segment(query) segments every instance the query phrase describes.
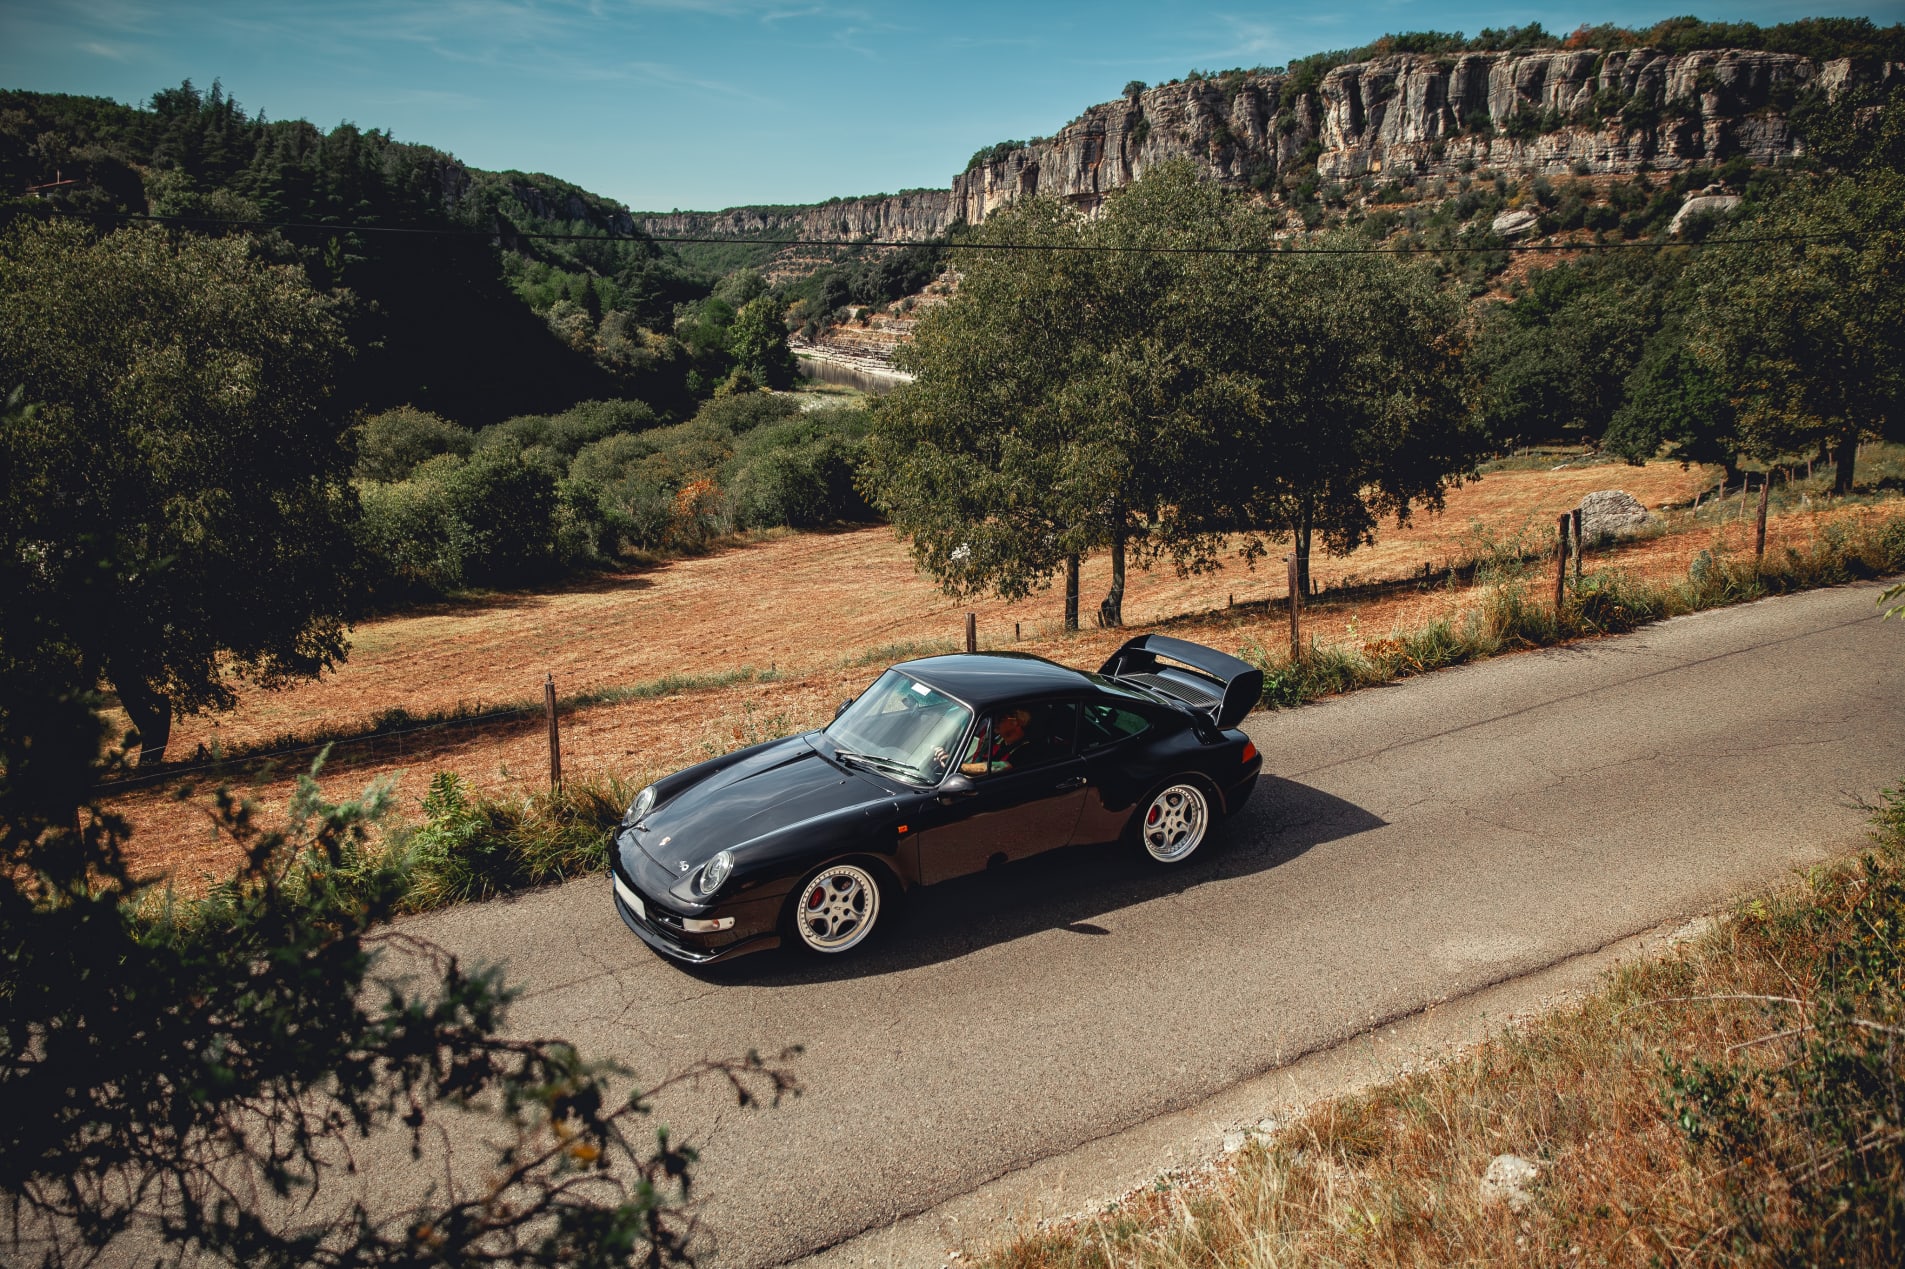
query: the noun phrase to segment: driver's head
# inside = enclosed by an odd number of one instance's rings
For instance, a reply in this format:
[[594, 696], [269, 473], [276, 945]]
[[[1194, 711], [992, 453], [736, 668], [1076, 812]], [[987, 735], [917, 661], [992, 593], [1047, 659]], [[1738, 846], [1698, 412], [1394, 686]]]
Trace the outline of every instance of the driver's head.
[[999, 736], [1007, 744], [1016, 743], [1023, 738], [1031, 719], [1030, 712], [1024, 709], [1015, 709], [1004, 714], [998, 719], [997, 726]]

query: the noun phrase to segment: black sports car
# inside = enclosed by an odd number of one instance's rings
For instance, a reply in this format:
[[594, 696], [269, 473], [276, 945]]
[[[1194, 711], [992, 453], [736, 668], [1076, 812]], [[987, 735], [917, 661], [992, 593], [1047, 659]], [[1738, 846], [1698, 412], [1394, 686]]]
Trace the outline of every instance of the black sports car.
[[1070, 844], [1133, 842], [1161, 865], [1182, 864], [1206, 841], [1215, 822], [1249, 798], [1263, 761], [1236, 725], [1261, 696], [1262, 673], [1235, 657], [1183, 640], [1150, 634], [1130, 640], [1094, 675], [1021, 653], [941, 655], [894, 665], [821, 730], [751, 746], [671, 775], [642, 790], [613, 834], [609, 849], [614, 902], [625, 923], [652, 948], [674, 959], [702, 963], [792, 942], [818, 953], [844, 953], [862, 944], [899, 893]]

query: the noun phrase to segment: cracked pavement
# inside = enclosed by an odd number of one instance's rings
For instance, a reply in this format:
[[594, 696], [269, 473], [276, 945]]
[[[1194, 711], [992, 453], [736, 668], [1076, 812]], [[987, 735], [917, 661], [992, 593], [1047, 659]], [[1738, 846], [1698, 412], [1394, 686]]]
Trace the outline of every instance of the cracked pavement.
[[521, 994], [510, 1015], [515, 1030], [568, 1037], [590, 1056], [619, 1059], [649, 1081], [700, 1058], [806, 1046], [793, 1064], [805, 1094], [778, 1109], [739, 1111], [714, 1087], [668, 1094], [655, 1117], [705, 1150], [697, 1187], [724, 1266], [777, 1264], [947, 1201], [986, 1181], [1202, 1099], [1369, 1028], [1726, 902], [1863, 840], [1862, 800], [1905, 777], [1905, 625], [1878, 621], [1874, 586], [1850, 586], [1682, 618], [1625, 637], [1495, 660], [1246, 722], [1267, 763], [1255, 797], [1186, 869], [1161, 873], [1123, 855], [1065, 852], [916, 895], [865, 955], [841, 965], [768, 954], [694, 974], [652, 955], [619, 924], [600, 878], [416, 919], [406, 927], [475, 962], [502, 963]]

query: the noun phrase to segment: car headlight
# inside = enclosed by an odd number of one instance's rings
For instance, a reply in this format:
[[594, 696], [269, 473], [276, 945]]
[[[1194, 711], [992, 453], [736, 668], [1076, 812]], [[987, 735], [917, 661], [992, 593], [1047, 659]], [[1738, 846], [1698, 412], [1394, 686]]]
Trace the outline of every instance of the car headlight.
[[693, 887], [697, 895], [708, 896], [714, 894], [727, 879], [731, 873], [734, 860], [731, 852], [723, 849], [707, 861], [696, 878]]
[[656, 799], [655, 788], [651, 785], [641, 790], [630, 807], [627, 814], [627, 821], [632, 823], [638, 821], [650, 811], [654, 805]]

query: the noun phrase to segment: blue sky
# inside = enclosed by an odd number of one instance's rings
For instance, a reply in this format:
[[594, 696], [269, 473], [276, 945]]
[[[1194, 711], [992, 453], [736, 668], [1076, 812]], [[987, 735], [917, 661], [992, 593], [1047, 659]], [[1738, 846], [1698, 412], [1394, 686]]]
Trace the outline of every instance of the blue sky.
[[[133, 104], [188, 77], [203, 88], [219, 78], [248, 111], [331, 126], [344, 119], [448, 150], [477, 167], [546, 171], [642, 210], [709, 209], [746, 203], [792, 203], [947, 183], [974, 150], [999, 140], [1053, 133], [1089, 105], [1115, 97], [1127, 81], [1175, 79], [1188, 70], [1279, 64], [1314, 51], [1362, 44], [1389, 30], [1465, 30], [1538, 20], [1555, 32], [1602, 20], [1640, 26], [1692, 7], [1688, 0], [1567, 6], [1376, 2], [1236, 5], [1150, 2], [933, 4], [894, 0], [381, 0], [166, 3], [144, 0], [0, 0], [0, 86], [109, 96]], [[1843, 8], [1747, 0], [1696, 11], [1706, 18], [1770, 23], [1820, 13], [1866, 15], [1885, 26], [1905, 19], [1905, 1]]]

